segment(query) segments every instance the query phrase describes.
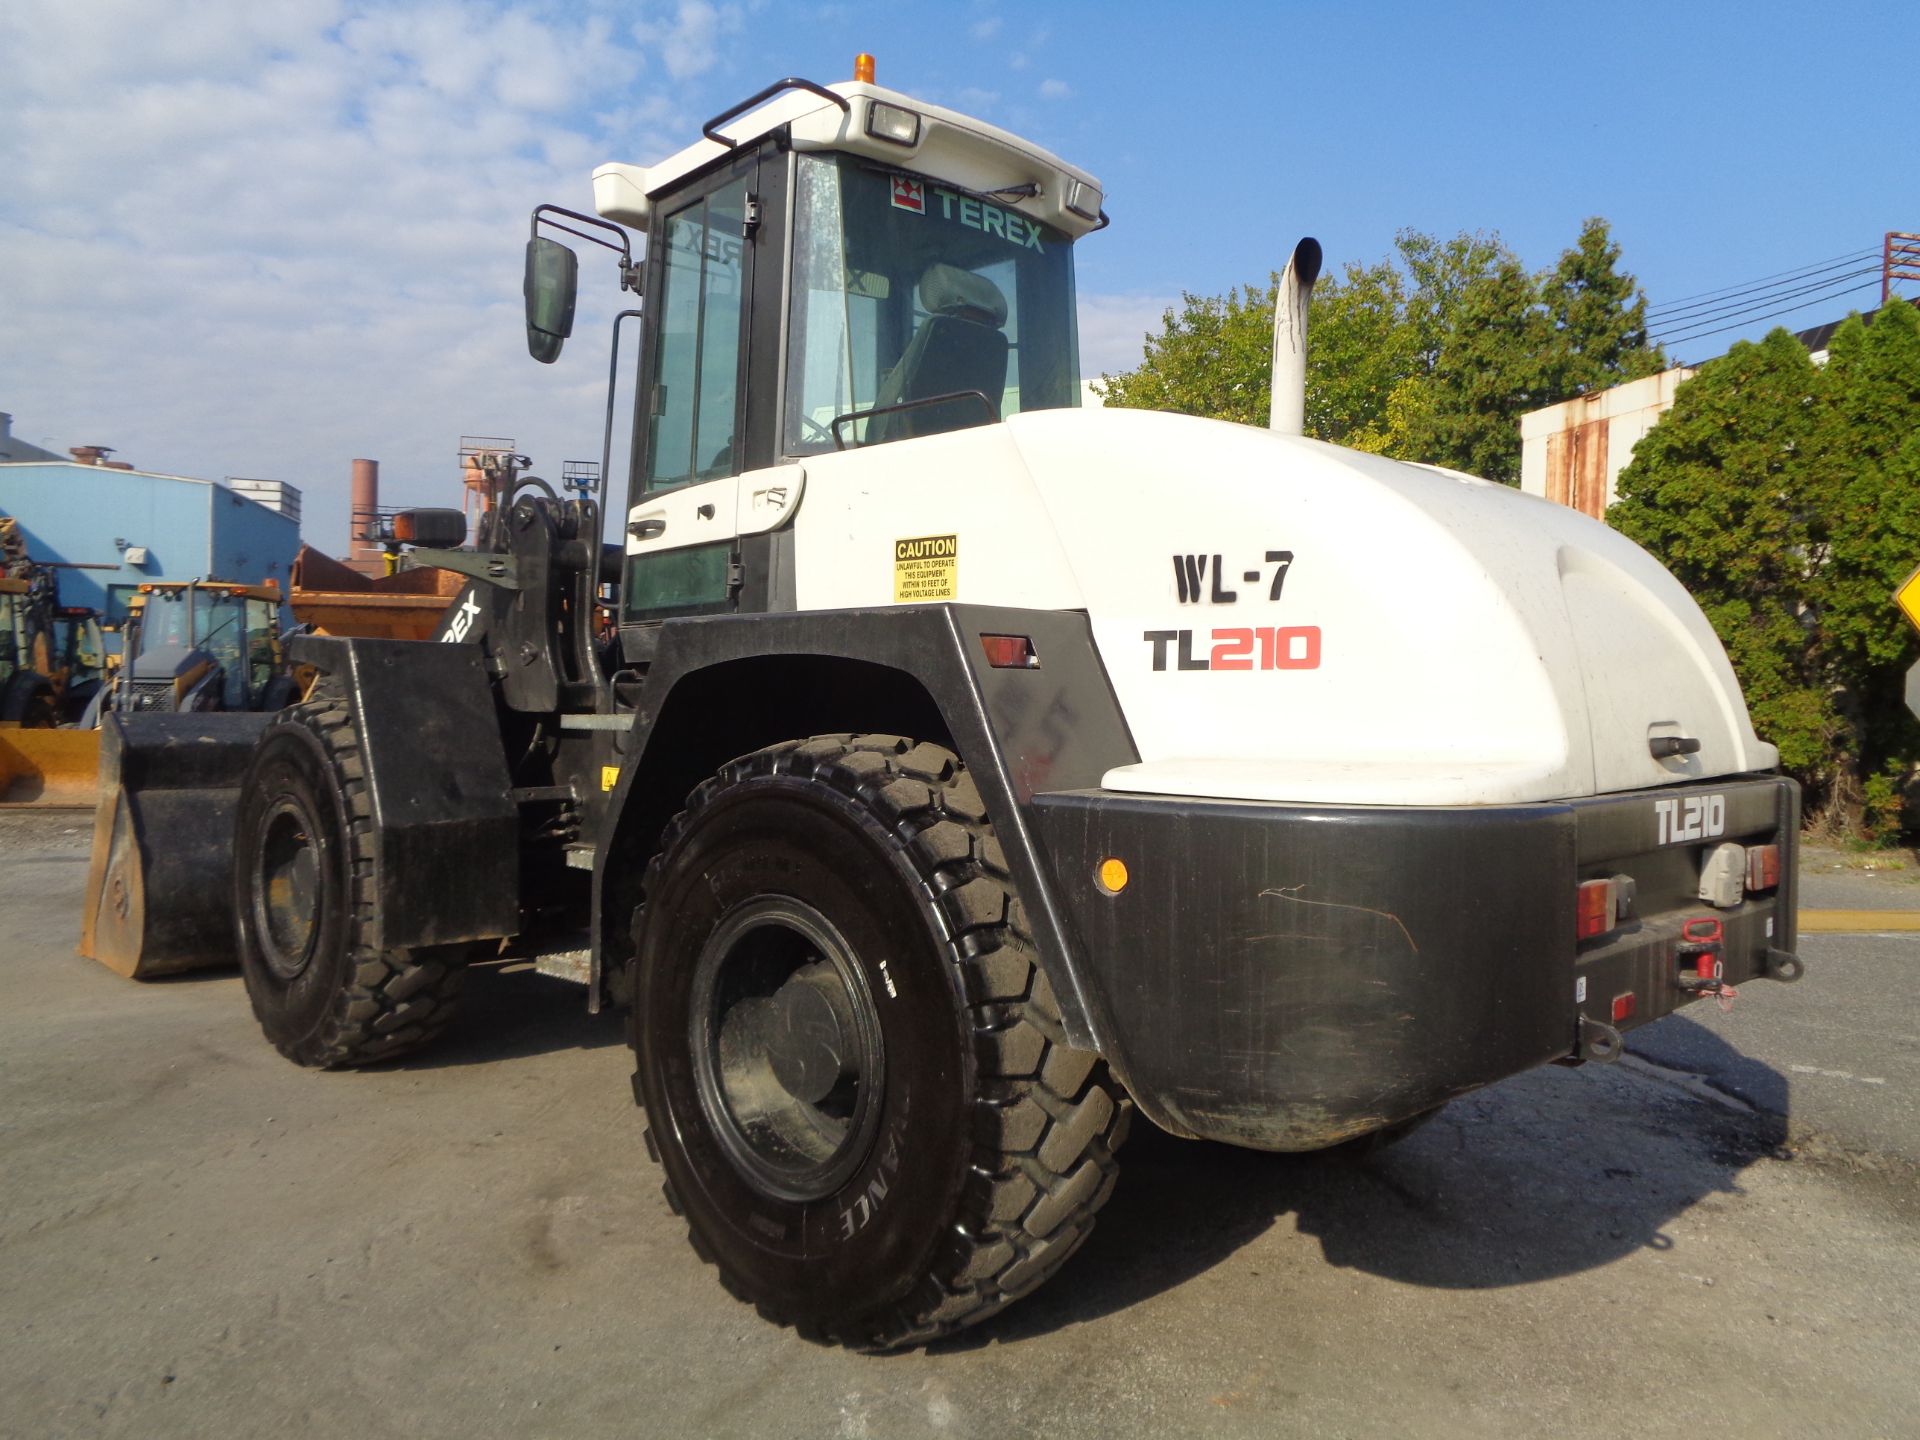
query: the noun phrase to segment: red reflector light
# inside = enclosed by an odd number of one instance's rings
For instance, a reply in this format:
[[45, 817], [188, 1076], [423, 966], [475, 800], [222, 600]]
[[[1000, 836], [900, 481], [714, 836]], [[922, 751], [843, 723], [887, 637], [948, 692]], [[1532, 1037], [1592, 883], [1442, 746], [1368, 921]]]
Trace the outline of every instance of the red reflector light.
[[980, 638], [988, 664], [994, 668], [1039, 668], [1038, 657], [1030, 640], [1027, 636], [982, 634]]
[[1614, 886], [1610, 878], [1582, 882], [1577, 888], [1577, 939], [1584, 940], [1603, 934], [1613, 928], [1615, 916]]
[[1630, 991], [1615, 996], [1612, 1001], [1611, 1014], [1613, 1022], [1617, 1024], [1630, 1018], [1634, 1015], [1637, 1005], [1637, 996]]
[[1746, 854], [1746, 890], [1751, 891], [1762, 891], [1775, 888], [1779, 882], [1780, 858], [1779, 845], [1748, 847]]

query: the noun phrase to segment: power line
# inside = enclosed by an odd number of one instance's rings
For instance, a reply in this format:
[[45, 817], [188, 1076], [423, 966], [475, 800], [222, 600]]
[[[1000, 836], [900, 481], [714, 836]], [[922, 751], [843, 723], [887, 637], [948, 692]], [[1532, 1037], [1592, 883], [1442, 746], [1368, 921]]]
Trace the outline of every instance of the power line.
[[1723, 325], [1716, 328], [1684, 335], [1660, 342], [1662, 346], [1676, 345], [1741, 328], [1829, 301], [1843, 295], [1874, 288], [1878, 281], [1868, 281], [1849, 286], [1776, 311]]
[[1655, 310], [1669, 310], [1690, 305], [1693, 301], [1710, 299], [1721, 296], [1744, 285], [1758, 285], [1762, 282], [1787, 277], [1794, 277], [1820, 267], [1848, 262], [1879, 255], [1878, 249], [1870, 249], [1813, 262], [1809, 265], [1760, 277], [1754, 280], [1741, 282], [1719, 289], [1679, 298], [1651, 308]]
[[1773, 292], [1762, 298], [1733, 302], [1679, 321], [1669, 322], [1664, 328], [1666, 334], [1678, 331], [1691, 331], [1704, 324], [1720, 320], [1737, 321], [1742, 316], [1763, 309], [1780, 301], [1791, 299], [1844, 282], [1880, 273], [1880, 265], [1857, 268], [1844, 275], [1832, 276], [1792, 289]]
[[1859, 263], [1870, 258], [1878, 259], [1878, 252], [1869, 251], [1837, 261], [1821, 263], [1764, 284], [1756, 282], [1744, 288], [1730, 290], [1718, 298], [1697, 300], [1692, 304], [1649, 307], [1649, 318], [1672, 320], [1688, 312], [1724, 308], [1728, 302], [1757, 292], [1781, 289], [1812, 277]]

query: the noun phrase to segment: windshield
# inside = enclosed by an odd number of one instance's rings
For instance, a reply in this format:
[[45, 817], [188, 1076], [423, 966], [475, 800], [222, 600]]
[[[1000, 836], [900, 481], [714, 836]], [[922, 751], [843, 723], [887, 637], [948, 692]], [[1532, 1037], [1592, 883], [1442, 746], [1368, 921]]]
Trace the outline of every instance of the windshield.
[[190, 624], [190, 606], [193, 602], [190, 592], [182, 590], [156, 590], [145, 597], [139, 644], [142, 651], [152, 651], [164, 646], [176, 646], [187, 649], [194, 648]]
[[1023, 410], [1070, 407], [1080, 402], [1071, 245], [1066, 236], [1005, 206], [847, 156], [797, 156], [795, 251], [785, 426], [786, 453], [808, 453], [834, 448], [833, 420], [855, 412], [918, 402], [935, 402], [840, 426], [843, 443], [874, 443], [978, 425]]
[[224, 662], [239, 658], [245, 636], [242, 622], [247, 613], [245, 599], [214, 589], [184, 589], [158, 590], [149, 595], [140, 647], [147, 651], [163, 645], [206, 650]]

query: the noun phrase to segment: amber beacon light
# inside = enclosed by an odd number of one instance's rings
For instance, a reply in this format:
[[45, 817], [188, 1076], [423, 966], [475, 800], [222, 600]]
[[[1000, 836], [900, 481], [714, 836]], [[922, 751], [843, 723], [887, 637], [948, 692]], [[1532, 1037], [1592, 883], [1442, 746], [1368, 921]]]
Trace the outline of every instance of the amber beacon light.
[[856, 55], [854, 62], [854, 78], [856, 82], [871, 84], [875, 83], [875, 60], [873, 54], [862, 52]]

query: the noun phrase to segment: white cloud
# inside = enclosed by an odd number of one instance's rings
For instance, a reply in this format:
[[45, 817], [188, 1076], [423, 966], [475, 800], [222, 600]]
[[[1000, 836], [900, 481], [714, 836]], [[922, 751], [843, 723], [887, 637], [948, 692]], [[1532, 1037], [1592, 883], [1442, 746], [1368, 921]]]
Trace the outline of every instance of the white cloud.
[[743, 24], [740, 9], [734, 5], [717, 6], [705, 0], [680, 0], [670, 20], [659, 22], [638, 22], [632, 28], [633, 36], [642, 43], [658, 45], [668, 74], [677, 81], [702, 75], [717, 63], [723, 37], [737, 33]]
[[970, 34], [974, 40], [984, 42], [993, 38], [1001, 29], [1003, 22], [999, 16], [992, 16], [976, 22], [970, 27]]
[[307, 489], [308, 538], [331, 547], [344, 541], [348, 460], [381, 458], [388, 502], [451, 500], [461, 432], [512, 434], [549, 475], [566, 459], [598, 458], [608, 317], [621, 299], [601, 253], [581, 246], [583, 294], [574, 345], [556, 368], [526, 358], [520, 321], [520, 267], [527, 212], [543, 199], [589, 210], [588, 172], [603, 159], [654, 160], [682, 146], [693, 126], [664, 80], [637, 99], [631, 81], [654, 64], [671, 77], [704, 69], [739, 12], [690, 0], [667, 13], [658, 34], [630, 43], [600, 17], [570, 11], [437, 2], [404, 9], [331, 0], [167, 4], [154, 0], [12, 0], [0, 9], [0, 52], [35, 57], [12, 70], [0, 101], [0, 273], [6, 275], [0, 399], [26, 437], [113, 445], [134, 465], [192, 475], [272, 475]]
[[1042, 81], [1038, 89], [1040, 97], [1047, 100], [1058, 100], [1068, 98], [1072, 95], [1072, 90], [1067, 83], [1058, 79], [1050, 78]]
[[1082, 375], [1089, 380], [1135, 368], [1141, 363], [1146, 335], [1160, 331], [1166, 312], [1178, 304], [1178, 298], [1138, 294], [1082, 294], [1077, 297]]
[[998, 107], [1001, 97], [1000, 93], [976, 87], [964, 87], [955, 93], [955, 105], [964, 113], [986, 116]]

